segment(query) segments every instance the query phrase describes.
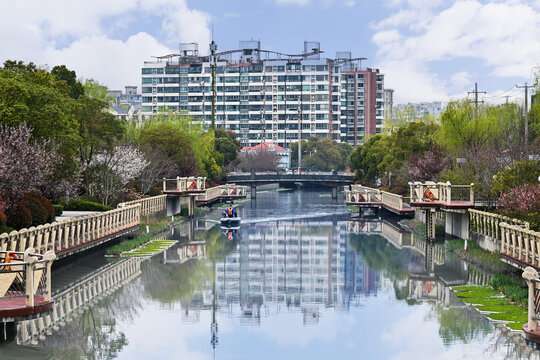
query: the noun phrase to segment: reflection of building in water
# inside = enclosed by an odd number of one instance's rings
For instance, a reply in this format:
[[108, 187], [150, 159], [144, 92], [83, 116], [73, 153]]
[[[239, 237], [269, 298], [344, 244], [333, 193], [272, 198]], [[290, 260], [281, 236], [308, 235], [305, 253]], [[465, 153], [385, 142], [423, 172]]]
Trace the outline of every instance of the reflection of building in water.
[[216, 283], [217, 301], [221, 307], [227, 306], [231, 314], [240, 316], [242, 323], [259, 323], [261, 316], [279, 312], [285, 309], [299, 309], [303, 314], [304, 324], [318, 323], [320, 306], [347, 309], [350, 305], [359, 306], [359, 298], [377, 292], [379, 278], [378, 274], [368, 268], [354, 250], [349, 247], [345, 223], [322, 222], [315, 225], [311, 223], [307, 227], [300, 224], [292, 223], [273, 223], [261, 225], [253, 225], [244, 233], [237, 252], [227, 257], [225, 261], [216, 264]]
[[200, 259], [206, 257], [206, 250], [205, 241], [193, 241], [181, 244], [180, 244], [171, 248], [171, 251], [163, 251], [163, 264], [172, 263], [179, 263], [181, 264], [191, 259]]

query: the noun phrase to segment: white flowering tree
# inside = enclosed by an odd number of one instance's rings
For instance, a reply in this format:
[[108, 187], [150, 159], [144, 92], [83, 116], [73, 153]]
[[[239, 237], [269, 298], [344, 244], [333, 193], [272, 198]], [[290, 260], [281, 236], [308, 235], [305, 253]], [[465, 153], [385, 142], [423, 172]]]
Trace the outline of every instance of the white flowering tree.
[[95, 156], [91, 165], [91, 174], [90, 195], [97, 198], [105, 205], [110, 205], [118, 201], [126, 192], [126, 185], [131, 181], [138, 177], [141, 173], [149, 164], [144, 155], [134, 145], [117, 145], [111, 152], [101, 153]]

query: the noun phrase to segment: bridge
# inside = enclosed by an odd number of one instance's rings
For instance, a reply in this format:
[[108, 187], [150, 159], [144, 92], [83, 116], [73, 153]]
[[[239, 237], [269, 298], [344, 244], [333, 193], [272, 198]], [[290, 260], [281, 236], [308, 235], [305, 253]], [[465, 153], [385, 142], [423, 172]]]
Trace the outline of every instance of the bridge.
[[350, 190], [345, 191], [346, 197], [346, 204], [360, 207], [361, 208], [384, 208], [394, 213], [401, 215], [414, 215], [414, 209], [406, 202], [406, 198], [400, 195], [360, 185], [352, 185]]
[[188, 177], [182, 178], [178, 177], [174, 179], [169, 179], [163, 178], [163, 185], [162, 192], [167, 195], [167, 214], [171, 214], [179, 213], [182, 204], [187, 205], [189, 217], [193, 217], [196, 204], [205, 205], [218, 201], [227, 201], [244, 198], [246, 197], [246, 188], [235, 184], [227, 184], [209, 188], [206, 188], [206, 177]]
[[251, 199], [256, 198], [256, 188], [258, 185], [273, 184], [277, 183], [285, 185], [304, 184], [318, 184], [332, 188], [332, 197], [337, 200], [338, 191], [338, 187], [353, 184], [353, 178], [354, 174], [334, 171], [332, 172], [300, 172], [292, 173], [270, 172], [233, 173], [229, 173], [227, 180], [236, 184], [246, 185], [251, 187]]

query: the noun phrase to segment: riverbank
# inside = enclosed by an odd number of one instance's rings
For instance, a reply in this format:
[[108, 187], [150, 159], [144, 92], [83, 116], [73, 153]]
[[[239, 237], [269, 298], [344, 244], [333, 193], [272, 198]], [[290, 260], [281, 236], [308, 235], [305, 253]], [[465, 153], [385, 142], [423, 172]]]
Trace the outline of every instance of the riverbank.
[[501, 261], [498, 251], [492, 253], [481, 248], [474, 240], [452, 239], [445, 242], [446, 249], [459, 258], [493, 275], [489, 286], [459, 286], [451, 288], [461, 300], [475, 308], [492, 320], [502, 322], [510, 329], [516, 331], [521, 330], [523, 324], [527, 322], [528, 289], [524, 286], [521, 276], [521, 271]]

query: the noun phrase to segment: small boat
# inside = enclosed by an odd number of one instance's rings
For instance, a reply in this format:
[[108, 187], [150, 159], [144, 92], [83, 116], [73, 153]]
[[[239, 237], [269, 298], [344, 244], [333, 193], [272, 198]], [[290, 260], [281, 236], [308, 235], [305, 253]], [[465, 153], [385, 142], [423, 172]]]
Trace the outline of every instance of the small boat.
[[220, 219], [221, 225], [221, 227], [230, 228], [235, 228], [240, 226], [241, 218], [239, 217], [223, 217]]

